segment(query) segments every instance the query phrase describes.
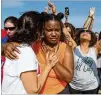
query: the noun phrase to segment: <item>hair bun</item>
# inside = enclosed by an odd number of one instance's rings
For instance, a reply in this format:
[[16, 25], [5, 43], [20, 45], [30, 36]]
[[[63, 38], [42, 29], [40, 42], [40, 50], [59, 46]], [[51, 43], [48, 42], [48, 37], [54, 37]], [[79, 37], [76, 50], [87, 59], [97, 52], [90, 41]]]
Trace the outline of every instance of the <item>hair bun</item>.
[[45, 12], [41, 12], [42, 13], [40, 14], [44, 16], [48, 14]]
[[60, 13], [57, 14], [57, 16], [59, 19], [63, 19], [64, 15], [64, 14], [60, 12]]
[[46, 12], [41, 12], [40, 17], [40, 21], [44, 21], [45, 19], [48, 15]]

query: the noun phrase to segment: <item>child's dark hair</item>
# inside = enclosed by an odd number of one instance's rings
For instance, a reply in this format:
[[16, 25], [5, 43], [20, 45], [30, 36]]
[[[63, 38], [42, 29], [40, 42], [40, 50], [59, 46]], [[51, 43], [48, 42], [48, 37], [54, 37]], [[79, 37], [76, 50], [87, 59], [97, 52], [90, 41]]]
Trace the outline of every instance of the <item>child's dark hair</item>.
[[18, 19], [17, 30], [13, 38], [12, 39], [12, 40], [17, 42], [30, 44], [32, 42], [37, 40], [38, 36], [37, 30], [40, 16], [40, 13], [35, 11], [30, 11], [26, 12]]

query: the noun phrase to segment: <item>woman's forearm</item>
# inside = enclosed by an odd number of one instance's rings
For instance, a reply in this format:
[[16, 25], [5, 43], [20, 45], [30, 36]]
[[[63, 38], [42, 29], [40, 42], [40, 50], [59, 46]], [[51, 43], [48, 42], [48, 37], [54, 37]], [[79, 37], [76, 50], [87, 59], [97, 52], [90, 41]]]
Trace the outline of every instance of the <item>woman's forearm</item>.
[[89, 15], [88, 17], [84, 24], [83, 28], [88, 29], [88, 25], [89, 26], [92, 19]]
[[92, 19], [90, 25], [89, 24], [88, 30], [92, 31], [93, 26], [94, 22], [94, 19]]
[[57, 63], [55, 67], [53, 68], [57, 75], [60, 79], [61, 80], [63, 80], [67, 82], [68, 84], [70, 82], [72, 78], [72, 74], [71, 74], [70, 70], [66, 69], [64, 65], [63, 64]]
[[65, 40], [66, 44], [70, 46], [70, 48], [71, 46], [74, 51], [74, 48], [78, 45], [76, 43], [70, 35], [66, 36], [65, 34]]
[[37, 92], [40, 92], [46, 80], [49, 73], [51, 69], [51, 67], [50, 66], [46, 66], [45, 70], [38, 76], [38, 85], [39, 91]]

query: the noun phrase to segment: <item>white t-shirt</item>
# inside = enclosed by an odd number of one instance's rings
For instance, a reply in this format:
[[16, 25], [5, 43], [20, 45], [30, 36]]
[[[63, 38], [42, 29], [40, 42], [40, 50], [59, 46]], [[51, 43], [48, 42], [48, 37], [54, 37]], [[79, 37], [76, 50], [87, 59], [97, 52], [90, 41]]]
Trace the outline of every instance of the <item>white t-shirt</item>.
[[74, 65], [75, 67], [74, 72], [74, 76], [72, 82], [71, 81], [70, 86], [74, 89], [83, 91], [88, 90], [96, 89], [97, 88], [99, 84], [99, 80], [98, 75], [96, 64], [97, 60], [97, 56], [96, 55], [95, 50], [94, 48], [90, 48], [88, 53], [87, 54], [83, 54], [80, 49], [80, 46], [78, 46], [74, 51]]
[[4, 76], [2, 86], [2, 94], [27, 94], [23, 86], [22, 82], [20, 78], [20, 74], [23, 72], [27, 71], [36, 70], [38, 69], [38, 62], [35, 54], [31, 47], [26, 45], [21, 45], [21, 48], [18, 47], [19, 51], [20, 49], [21, 54], [18, 54], [19, 58], [18, 60], [9, 60], [7, 57], [6, 60], [4, 67]]

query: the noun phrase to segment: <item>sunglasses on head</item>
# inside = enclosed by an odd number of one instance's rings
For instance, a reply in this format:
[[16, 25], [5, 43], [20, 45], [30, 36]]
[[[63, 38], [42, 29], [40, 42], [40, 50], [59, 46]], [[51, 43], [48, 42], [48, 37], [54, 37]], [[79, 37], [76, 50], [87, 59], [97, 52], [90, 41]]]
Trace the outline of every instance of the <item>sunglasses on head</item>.
[[4, 27], [5, 30], [9, 30], [8, 29], [11, 31], [15, 29], [17, 27]]

